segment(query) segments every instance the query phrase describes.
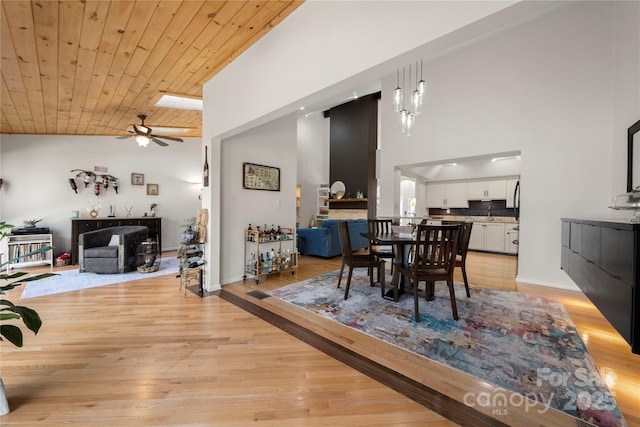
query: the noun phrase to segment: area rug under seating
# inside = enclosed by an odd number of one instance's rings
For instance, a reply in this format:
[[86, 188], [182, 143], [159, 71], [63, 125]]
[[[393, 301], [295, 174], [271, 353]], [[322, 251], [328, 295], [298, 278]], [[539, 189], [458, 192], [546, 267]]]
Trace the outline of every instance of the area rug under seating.
[[551, 407], [600, 426], [626, 426], [623, 416], [561, 302], [517, 292], [471, 287], [471, 298], [466, 297], [463, 284], [455, 283], [459, 320], [453, 320], [448, 290], [445, 283], [437, 283], [434, 301], [427, 301], [420, 296], [420, 323], [415, 322], [412, 294], [402, 296], [398, 303], [381, 298], [379, 287], [369, 287], [369, 279], [364, 270], [355, 270], [353, 276], [348, 300], [344, 300], [345, 273], [341, 289], [336, 289], [338, 272], [329, 273], [271, 291], [270, 295], [291, 303], [395, 345]]
[[179, 261], [176, 257], [169, 257], [160, 259], [159, 271], [148, 273], [142, 273], [135, 271], [119, 274], [98, 274], [86, 272], [81, 274], [78, 269], [61, 271], [54, 276], [37, 281], [27, 283], [22, 295], [21, 299], [31, 298], [41, 296], [85, 289], [112, 284], [148, 278], [161, 275], [174, 274], [178, 273]]

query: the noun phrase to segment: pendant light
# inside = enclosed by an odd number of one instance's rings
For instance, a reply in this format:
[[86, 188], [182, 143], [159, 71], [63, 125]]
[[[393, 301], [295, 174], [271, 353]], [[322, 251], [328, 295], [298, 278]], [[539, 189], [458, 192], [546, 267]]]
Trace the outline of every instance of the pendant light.
[[[400, 85], [399, 68], [397, 71], [397, 85], [393, 92], [393, 111], [400, 114], [401, 131], [408, 136], [411, 135], [411, 130], [415, 121], [416, 116], [420, 114], [420, 110], [423, 100], [426, 84], [422, 77], [422, 59], [420, 62], [420, 80], [418, 80], [418, 63], [416, 60], [415, 73], [415, 85], [412, 85], [412, 63], [408, 67], [408, 86], [406, 80], [406, 67], [403, 66], [403, 71], [402, 86]], [[409, 87], [408, 98], [408, 108], [405, 108], [404, 101], [404, 89]], [[411, 91], [412, 86], [416, 89]]]
[[394, 112], [400, 113], [399, 112], [401, 111], [401, 107], [403, 103], [403, 93], [402, 89], [399, 84], [399, 68], [397, 71], [397, 86], [393, 93], [393, 106]]

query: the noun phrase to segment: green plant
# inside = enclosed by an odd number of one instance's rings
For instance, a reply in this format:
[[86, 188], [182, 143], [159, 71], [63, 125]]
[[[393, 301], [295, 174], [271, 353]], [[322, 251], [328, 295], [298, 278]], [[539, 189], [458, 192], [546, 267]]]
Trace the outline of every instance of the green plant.
[[37, 219], [39, 220], [32, 219], [28, 219], [30, 220], [24, 220], [23, 223], [26, 226], [34, 226], [39, 222], [43, 221], [43, 219]]
[[188, 218], [184, 219], [184, 223], [179, 227], [185, 227], [183, 228], [189, 229], [193, 227], [195, 225], [196, 219], [195, 217], [190, 217], [192, 218]]
[[[0, 341], [7, 340], [18, 347], [23, 347], [23, 334], [20, 326], [13, 324], [5, 324], [6, 321], [21, 321], [30, 330], [37, 334], [42, 324], [42, 320], [36, 311], [27, 307], [16, 305], [3, 297], [0, 301], [0, 321], [4, 322], [0, 326]], [[0, 274], [0, 280], [7, 283], [0, 286], [0, 294], [5, 295], [7, 291], [15, 288], [25, 283], [39, 280], [56, 274], [52, 273], [45, 273], [33, 275], [23, 272], [7, 273]], [[52, 250], [52, 247], [47, 246], [39, 249], [9, 260], [0, 264], [0, 270], [3, 270], [6, 264], [21, 258]], [[0, 240], [4, 239], [7, 234], [6, 230], [15, 226], [0, 221]]]

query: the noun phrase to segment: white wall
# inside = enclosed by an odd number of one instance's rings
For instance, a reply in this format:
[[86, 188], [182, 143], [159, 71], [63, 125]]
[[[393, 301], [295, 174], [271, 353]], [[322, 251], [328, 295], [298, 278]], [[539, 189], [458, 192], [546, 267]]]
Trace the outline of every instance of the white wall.
[[[497, 2], [308, 2], [204, 86], [203, 139], [217, 145], [220, 138], [297, 110], [301, 102], [320, 101], [359, 84], [383, 76], [381, 110], [382, 171], [378, 215], [393, 215], [394, 188], [399, 188], [400, 173], [393, 166], [517, 150], [522, 151], [522, 242], [520, 256], [520, 277], [528, 282], [570, 287], [570, 282], [559, 269], [559, 218], [563, 216], [601, 216], [609, 214], [606, 207], [612, 193], [622, 190], [625, 150], [617, 144], [624, 144], [626, 127], [637, 120], [639, 113], [639, 14], [637, 2], [522, 2], [490, 14], [513, 3]], [[407, 63], [425, 57], [425, 76], [430, 84], [426, 112], [417, 120], [414, 136], [408, 139], [399, 134], [388, 95], [395, 85], [395, 70], [400, 59]], [[214, 192], [222, 177], [218, 175], [204, 200], [211, 196], [211, 214], [216, 220], [216, 212], [226, 202]], [[428, 4], [454, 8], [447, 13], [417, 13]], [[457, 11], [471, 12], [459, 21], [453, 18]], [[329, 42], [325, 36], [327, 20], [332, 22]], [[430, 22], [441, 21], [434, 35]], [[507, 26], [497, 31], [490, 31], [498, 24]], [[215, 249], [223, 249], [226, 242], [221, 241]], [[474, 24], [460, 27], [464, 21]]]
[[[53, 234], [55, 253], [71, 250], [71, 212], [78, 209], [82, 218], [88, 218], [87, 205], [97, 202], [101, 205], [100, 217], [106, 217], [111, 204], [117, 216], [126, 216], [125, 207], [133, 207], [132, 216], [142, 216], [154, 202], [158, 205], [156, 216], [162, 217], [162, 243], [165, 250], [177, 248], [182, 230], [180, 226], [184, 219], [195, 215], [200, 205], [199, 195], [202, 181], [201, 142], [200, 138], [186, 138], [184, 143], [172, 143], [167, 147], [160, 147], [153, 143], [142, 149], [132, 139], [118, 140], [112, 137], [30, 135], [1, 135], [0, 167], [5, 184], [0, 191], [0, 219], [18, 226], [26, 219], [45, 219], [37, 225], [48, 226]], [[108, 173], [120, 179], [118, 194], [111, 187], [96, 198], [91, 187], [85, 188], [78, 182], [78, 195], [71, 188], [67, 179], [75, 176], [71, 169], [93, 170], [95, 165], [108, 167]], [[159, 196], [146, 196], [146, 186], [131, 186], [131, 176], [133, 172], [144, 174], [145, 183], [155, 183], [159, 185]]]
[[329, 165], [330, 147], [329, 140], [330, 118], [325, 118], [321, 112], [307, 115], [301, 115], [298, 120], [297, 151], [297, 157], [298, 171], [297, 182], [301, 187], [301, 208], [300, 227], [307, 227], [317, 212], [317, 188], [322, 184], [329, 184]]
[[[226, 242], [220, 238], [226, 226], [222, 217], [222, 208], [227, 202], [220, 190], [224, 181], [220, 164], [222, 157], [222, 140], [259, 125], [297, 111], [301, 106], [324, 103], [328, 97], [345, 99], [355, 93], [361, 94], [379, 90], [380, 74], [395, 74], [395, 66], [388, 62], [427, 42], [436, 41], [435, 51], [449, 46], [442, 36], [463, 26], [465, 30], [453, 43], [482, 32], [498, 23], [503, 23], [536, 10], [548, 7], [547, 3], [520, 3], [508, 0], [487, 2], [468, 1], [450, 2], [408, 2], [386, 1], [332, 2], [306, 2], [203, 86], [203, 142], [208, 145], [212, 158], [211, 186], [204, 191], [202, 207], [208, 209], [210, 215], [205, 288], [210, 291], [220, 288], [222, 273], [219, 254], [225, 250]], [[470, 28], [469, 24], [479, 20], [483, 22]], [[326, 22], [331, 22], [331, 30], [327, 31]], [[496, 11], [505, 11], [498, 16], [493, 15]]]
[[[293, 13], [210, 80], [203, 86], [204, 106], [204, 118], [209, 124], [212, 137], [223, 135], [249, 123], [255, 125], [293, 111], [301, 106], [298, 101], [316, 92], [335, 85], [334, 93], [353, 90], [353, 86], [340, 83], [365, 70], [477, 20], [508, 7], [518, 1], [356, 1], [307, 1], [296, 9]], [[210, 135], [202, 133], [206, 141]]]
[[[244, 249], [244, 231], [250, 224], [263, 226], [264, 224], [295, 228], [296, 212], [297, 157], [296, 148], [297, 125], [296, 114], [292, 114], [222, 141], [221, 170], [222, 179], [221, 184], [221, 223], [220, 238], [222, 249], [213, 248], [212, 256], [220, 256], [220, 285], [241, 280], [243, 275]], [[242, 187], [242, 162], [248, 162], [280, 168], [281, 180], [281, 191], [247, 190]]]
[[[577, 289], [560, 268], [560, 217], [604, 217], [615, 215], [607, 208], [612, 194], [626, 191], [621, 171], [626, 170], [625, 129], [640, 117], [640, 95], [639, 2], [575, 2], [568, 6], [424, 64], [425, 75], [428, 85], [424, 113], [417, 119], [412, 137], [402, 135], [395, 124], [397, 117], [392, 111], [389, 94], [395, 86], [395, 78], [383, 81], [383, 116], [381, 204], [391, 215], [396, 185], [395, 165], [442, 160], [500, 152], [521, 150], [521, 224], [518, 281]], [[635, 60], [620, 61], [620, 55], [631, 55]]]

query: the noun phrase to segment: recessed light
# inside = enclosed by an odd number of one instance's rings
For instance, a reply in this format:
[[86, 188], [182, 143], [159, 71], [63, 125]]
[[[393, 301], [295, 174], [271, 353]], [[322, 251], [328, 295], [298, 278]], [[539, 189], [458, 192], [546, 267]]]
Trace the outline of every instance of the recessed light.
[[183, 109], [191, 110], [202, 111], [203, 107], [203, 102], [201, 98], [196, 98], [177, 95], [164, 94], [158, 101], [155, 105], [161, 107]]

